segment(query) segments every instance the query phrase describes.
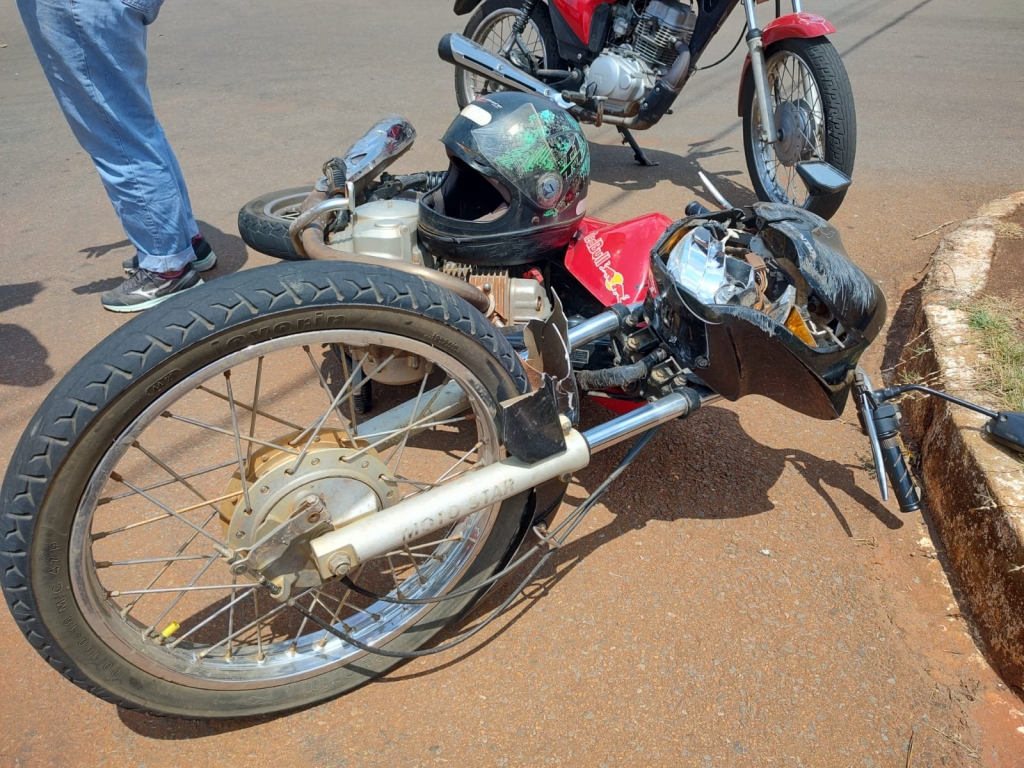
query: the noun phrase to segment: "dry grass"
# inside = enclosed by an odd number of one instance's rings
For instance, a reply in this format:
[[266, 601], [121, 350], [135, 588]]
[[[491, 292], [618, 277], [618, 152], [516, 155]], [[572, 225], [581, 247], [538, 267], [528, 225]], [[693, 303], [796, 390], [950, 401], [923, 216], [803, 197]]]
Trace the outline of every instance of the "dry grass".
[[1018, 304], [990, 297], [984, 297], [973, 301], [963, 308], [967, 313], [969, 325], [973, 332], [975, 343], [985, 354], [985, 359], [981, 364], [978, 372], [982, 388], [998, 398], [1005, 409], [1019, 411], [1024, 410], [1024, 311]]

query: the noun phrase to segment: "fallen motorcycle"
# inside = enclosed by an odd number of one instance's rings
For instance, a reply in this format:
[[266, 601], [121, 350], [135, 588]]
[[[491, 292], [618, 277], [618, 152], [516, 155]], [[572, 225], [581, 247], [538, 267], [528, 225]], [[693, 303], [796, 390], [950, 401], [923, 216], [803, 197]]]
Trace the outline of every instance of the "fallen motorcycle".
[[[696, 3], [673, 0], [482, 0], [455, 0], [455, 14], [472, 13], [463, 34], [443, 37], [438, 53], [456, 67], [455, 88], [460, 109], [486, 94], [509, 88], [551, 97], [585, 123], [615, 125], [642, 165], [653, 165], [630, 131], [649, 129], [669, 113], [692, 74], [715, 65], [698, 66], [709, 44], [738, 4], [738, 0], [702, 0]], [[764, 0], [742, 0], [747, 24], [732, 50], [744, 41], [748, 50], [740, 79], [738, 110], [743, 126], [743, 141], [748, 171], [758, 199], [802, 206], [828, 219], [840, 207], [845, 191], [822, 195], [806, 186], [796, 168], [802, 160], [826, 161], [848, 177], [853, 171], [856, 146], [856, 122], [852, 90], [842, 60], [826, 36], [837, 30], [823, 17], [803, 12], [800, 0], [792, 0], [793, 14], [782, 15], [779, 0], [775, 5], [776, 18], [760, 29], [754, 7]]]
[[[337, 696], [386, 672], [403, 659], [440, 652], [476, 633], [513, 601], [518, 589], [472, 629], [439, 645], [427, 646], [497, 582], [533, 560], [523, 588], [661, 426], [713, 403], [758, 394], [815, 419], [835, 419], [852, 396], [876, 461], [883, 498], [890, 487], [905, 512], [921, 504], [900, 446], [898, 397], [917, 386], [874, 389], [856, 363], [884, 325], [886, 305], [879, 287], [846, 256], [837, 229], [802, 208], [768, 203], [711, 211], [695, 204], [681, 221], [657, 213], [611, 225], [584, 216], [586, 145], [573, 125], [515, 93], [452, 124], [452, 166], [442, 178], [386, 177], [378, 171], [411, 137], [404, 123], [391, 121], [370, 135], [375, 147], [334, 164], [291, 221], [293, 246], [316, 258], [232, 274], [174, 297], [121, 327], [71, 369], [35, 413], [13, 455], [0, 494], [0, 574], [9, 609], [32, 646], [69, 680], [108, 701], [160, 714], [200, 718], [236, 717], [289, 710]], [[620, 464], [579, 507], [557, 518], [568, 481], [596, 452], [637, 437]], [[496, 190], [467, 171], [484, 160], [515, 161], [516, 179], [550, 215], [526, 208], [521, 190]], [[453, 235], [437, 226], [458, 205], [475, 215], [487, 201], [499, 201], [524, 228], [491, 231], [503, 217], [452, 221]], [[991, 437], [1019, 451], [1024, 444], [1024, 414], [991, 412]], [[590, 396], [616, 415], [584, 432], [577, 429], [581, 398]], [[843, 183], [827, 167], [810, 164], [804, 173], [826, 193]], [[411, 237], [413, 226], [430, 230], [425, 250]], [[406, 202], [422, 214], [409, 218], [400, 210]], [[357, 253], [376, 242], [378, 256]]]

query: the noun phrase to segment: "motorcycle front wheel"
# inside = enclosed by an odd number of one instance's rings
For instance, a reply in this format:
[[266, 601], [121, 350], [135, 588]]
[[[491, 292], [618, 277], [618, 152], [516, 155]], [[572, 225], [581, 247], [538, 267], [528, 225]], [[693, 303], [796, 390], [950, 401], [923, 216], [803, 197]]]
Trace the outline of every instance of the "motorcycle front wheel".
[[298, 254], [288, 234], [288, 229], [299, 213], [301, 205], [313, 188], [308, 186], [270, 192], [249, 201], [239, 211], [237, 224], [240, 236], [248, 246], [261, 253], [284, 260], [306, 260], [304, 256]]
[[[248, 716], [289, 710], [338, 695], [383, 674], [398, 660], [368, 653], [323, 630], [259, 583], [234, 573], [228, 556], [253, 545], [303, 510], [299, 500], [319, 496], [337, 528], [348, 515], [366, 515], [503, 458], [497, 403], [529, 390], [522, 366], [504, 338], [470, 305], [429, 283], [386, 268], [368, 268], [332, 262], [275, 265], [231, 275], [167, 301], [119, 329], [82, 359], [55, 388], [29, 424], [12, 458], [0, 495], [4, 532], [0, 553], [2, 588], [18, 626], [40, 654], [69, 680], [109, 702], [154, 713], [200, 719]], [[374, 598], [349, 589], [340, 579], [318, 584], [294, 582], [291, 599], [356, 640], [393, 651], [415, 650], [470, 607], [477, 592], [430, 604], [391, 603], [380, 597], [432, 598], [477, 584], [494, 572], [516, 538], [527, 501], [521, 494], [361, 565], [347, 575]], [[378, 417], [361, 419], [352, 404], [354, 373], [344, 360], [378, 361], [362, 381], [395, 357], [425, 373], [415, 385], [384, 387]]]
[[[539, 2], [534, 8], [520, 40], [513, 45], [507, 57], [515, 66], [532, 75], [539, 69], [556, 69], [560, 62], [557, 52], [557, 42], [548, 16], [547, 5]], [[477, 9], [468, 22], [463, 35], [492, 52], [499, 53], [509, 40], [514, 24], [522, 6], [521, 0], [488, 0]], [[507, 89], [504, 85], [461, 67], [455, 67], [455, 89], [459, 109], [463, 108], [480, 96]]]
[[755, 96], [752, 73], [749, 69], [741, 90], [741, 110], [746, 161], [755, 193], [760, 200], [800, 206], [827, 219], [837, 211], [845, 196], [845, 191], [826, 196], [811, 196], [796, 171], [796, 163], [806, 160], [824, 160], [847, 175], [852, 176], [856, 147], [856, 120], [852, 90], [844, 65], [831, 43], [824, 37], [807, 39], [793, 38], [780, 41], [765, 49], [769, 96], [777, 127], [782, 135], [774, 145], [764, 139], [760, 126], [760, 106]]

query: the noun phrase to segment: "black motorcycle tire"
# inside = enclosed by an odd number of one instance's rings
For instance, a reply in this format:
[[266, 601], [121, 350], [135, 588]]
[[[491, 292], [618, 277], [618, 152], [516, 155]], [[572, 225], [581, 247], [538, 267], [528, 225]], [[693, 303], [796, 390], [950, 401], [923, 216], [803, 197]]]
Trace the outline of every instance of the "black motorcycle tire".
[[280, 259], [294, 261], [308, 259], [297, 252], [288, 234], [288, 230], [298, 206], [312, 190], [312, 186], [306, 186], [270, 192], [251, 200], [240, 209], [238, 215], [238, 228], [240, 236], [247, 245], [260, 253]]
[[[130, 709], [188, 718], [217, 718], [251, 716], [291, 710], [339, 695], [377, 677], [398, 663], [398, 659], [368, 654], [300, 680], [259, 679], [256, 686], [185, 685], [145, 669], [133, 654], [121, 654], [105, 638], [110, 626], [101, 619], [92, 625], [73, 584], [69, 541], [84, 489], [106, 453], [140, 414], [176, 383], [269, 336], [275, 343], [323, 323], [325, 315], [338, 327], [385, 333], [434, 346], [468, 369], [485, 390], [483, 402], [496, 404], [530, 390], [521, 362], [502, 335], [465, 301], [425, 281], [385, 267], [375, 268], [332, 262], [270, 265], [224, 277], [205, 287], [176, 296], [126, 324], [93, 349], [58, 383], [29, 423], [13, 455], [0, 492], [0, 575], [3, 591], [18, 627], [43, 658], [67, 679], [100, 698]], [[504, 502], [463, 573], [451, 575], [446, 590], [475, 584], [492, 574], [515, 540], [527, 502], [522, 495]], [[393, 651], [415, 650], [464, 613], [476, 599], [467, 595], [439, 603], [382, 646]]]
[[[838, 53], [825, 37], [811, 38], [788, 38], [765, 48], [765, 59], [770, 66], [773, 56], [792, 56], [800, 60], [813, 79], [821, 99], [824, 119], [824, 160], [848, 176], [852, 177], [856, 150], [856, 119], [852, 88], [844, 66]], [[749, 68], [741, 89], [741, 111], [746, 162], [754, 190], [759, 200], [770, 202], [785, 202], [780, 194], [771, 192], [765, 183], [758, 165], [755, 143], [759, 134], [755, 121], [755, 92], [752, 74]], [[836, 194], [824, 196], [807, 196], [805, 200], [790, 201], [826, 219], [831, 218], [839, 208], [846, 194], [845, 190]]]
[[[521, 11], [522, 0], [486, 0], [473, 14], [466, 25], [463, 35], [476, 43], [484, 45], [484, 39], [485, 25], [498, 14], [505, 11], [513, 17]], [[542, 2], [535, 6], [531, 15], [531, 23], [544, 49], [543, 69], [558, 69], [563, 65], [558, 55], [557, 41], [551, 24], [547, 5]], [[470, 93], [469, 78], [474, 74], [457, 65], [454, 75], [455, 89], [459, 108], [463, 109], [476, 97]], [[494, 83], [494, 90], [505, 89], [500, 84]]]

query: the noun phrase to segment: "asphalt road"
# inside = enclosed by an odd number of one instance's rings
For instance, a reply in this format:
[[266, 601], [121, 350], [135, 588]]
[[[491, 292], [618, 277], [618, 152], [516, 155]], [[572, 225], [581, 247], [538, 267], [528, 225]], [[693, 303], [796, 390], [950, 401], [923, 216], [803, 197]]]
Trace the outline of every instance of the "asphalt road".
[[[991, 672], [970, 635], [922, 517], [881, 504], [865, 466], [867, 447], [849, 416], [828, 425], [795, 416], [755, 399], [666, 427], [509, 616], [467, 649], [412, 663], [347, 696], [297, 714], [255, 722], [171, 722], [116, 709], [63, 682], [27, 645], [5, 611], [0, 616], [0, 686], [9, 704], [0, 711], [0, 764], [224, 764], [241, 758], [277, 765], [657, 765], [690, 766], [766, 765], [849, 766], [1018, 765], [1024, 750], [1024, 704]], [[198, 217], [222, 260], [216, 275], [270, 263], [245, 249], [234, 228], [237, 209], [260, 192], [312, 182], [325, 158], [338, 154], [382, 114], [400, 111], [419, 127], [420, 143], [399, 169], [443, 168], [439, 137], [455, 112], [450, 68], [435, 57], [437, 38], [462, 26], [446, 0], [273, 3], [265, 0], [169, 0], [150, 34], [150, 81], [159, 114], [187, 177]], [[856, 97], [859, 135], [855, 185], [835, 220], [854, 259], [881, 282], [896, 320], [889, 351], [901, 345], [898, 311], [942, 234], [914, 236], [971, 214], [982, 202], [1024, 188], [1024, 9], [1017, 0], [964, 3], [951, 0], [822, 0], [807, 7], [832, 19]], [[99, 307], [98, 293], [116, 285], [129, 248], [88, 158], [76, 145], [41, 74], [12, 3], [0, 8], [0, 471], [35, 406], [84, 352], [125, 321]], [[695, 173], [702, 168], [736, 203], [751, 200], [736, 109], [738, 55], [691, 81], [670, 119], [638, 138], [661, 165], [640, 169], [611, 129], [587, 130], [596, 147], [590, 211], [611, 221], [656, 209], [677, 215], [692, 197], [706, 198]], [[577, 501], [598, 484], [622, 452], [613, 450], [580, 475], [570, 494]], [[741, 27], [731, 18], [707, 60], [729, 49]], [[877, 372], [885, 352], [879, 344], [865, 362]]]

